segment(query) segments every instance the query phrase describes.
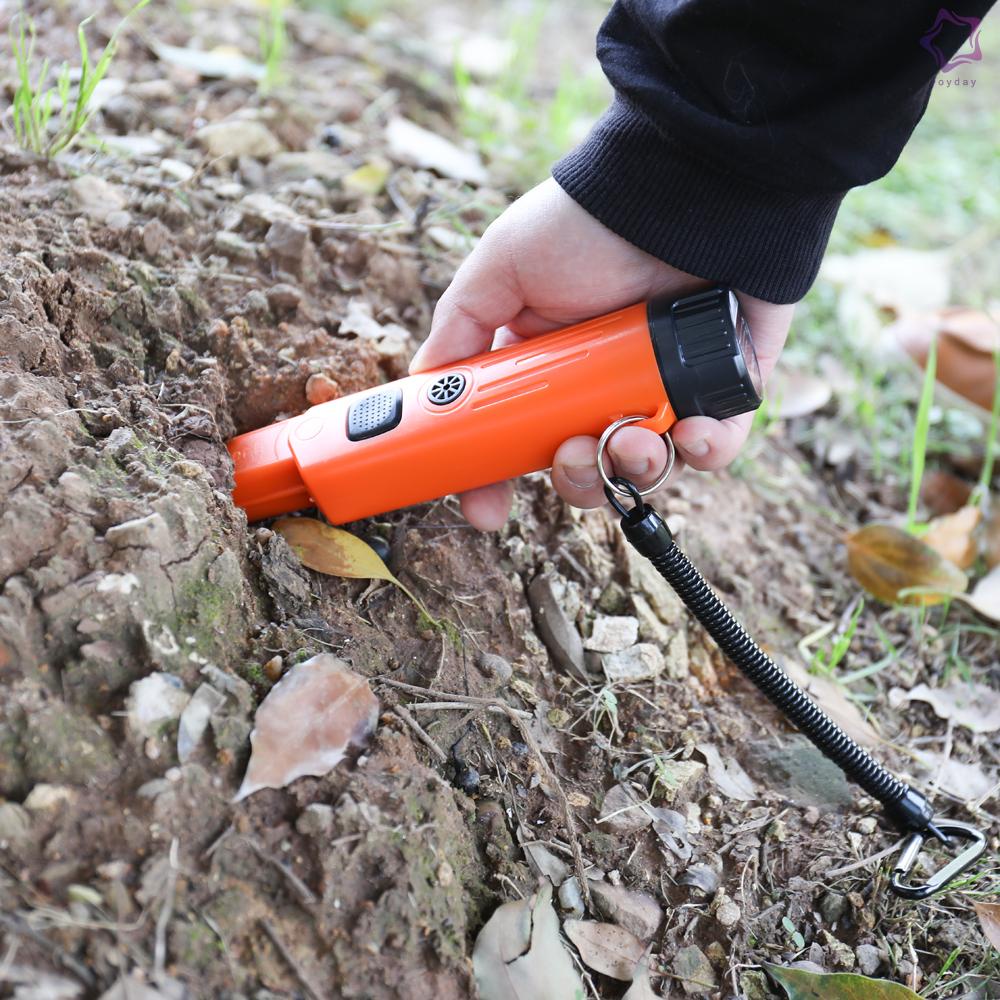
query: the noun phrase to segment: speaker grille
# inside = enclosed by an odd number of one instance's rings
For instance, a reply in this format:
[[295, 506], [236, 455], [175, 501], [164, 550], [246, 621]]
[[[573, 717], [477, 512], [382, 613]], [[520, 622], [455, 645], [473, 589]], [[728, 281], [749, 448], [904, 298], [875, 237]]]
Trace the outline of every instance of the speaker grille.
[[446, 405], [458, 399], [466, 387], [466, 377], [460, 373], [449, 373], [437, 379], [428, 390], [428, 397], [431, 402], [437, 405]]

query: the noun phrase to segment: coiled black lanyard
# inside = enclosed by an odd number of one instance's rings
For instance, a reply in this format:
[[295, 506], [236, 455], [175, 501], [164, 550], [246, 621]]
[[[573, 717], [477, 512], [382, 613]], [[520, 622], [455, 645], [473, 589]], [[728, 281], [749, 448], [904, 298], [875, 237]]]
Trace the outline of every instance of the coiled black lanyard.
[[[944, 889], [979, 859], [987, 847], [984, 832], [964, 822], [934, 818], [932, 807], [923, 795], [895, 777], [845, 732], [762, 650], [709, 586], [695, 566], [677, 546], [665, 521], [643, 499], [637, 486], [625, 478], [612, 477], [610, 483], [635, 503], [628, 509], [610, 486], [604, 488], [609, 501], [621, 516], [621, 527], [630, 544], [651, 562], [726, 655], [752, 683], [810, 739], [815, 746], [884, 807], [889, 820], [908, 835], [891, 876], [891, 887], [897, 895], [913, 900], [922, 900]], [[956, 841], [969, 843], [954, 858], [920, 884], [908, 880], [924, 842], [931, 837], [951, 847]]]

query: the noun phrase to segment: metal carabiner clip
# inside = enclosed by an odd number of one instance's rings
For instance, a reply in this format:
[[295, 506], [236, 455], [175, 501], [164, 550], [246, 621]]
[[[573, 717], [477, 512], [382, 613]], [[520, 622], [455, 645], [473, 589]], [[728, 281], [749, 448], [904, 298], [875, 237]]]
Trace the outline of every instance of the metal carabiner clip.
[[968, 824], [951, 820], [935, 820], [934, 825], [935, 829], [946, 835], [970, 841], [969, 845], [951, 861], [929, 877], [925, 884], [915, 885], [903, 880], [911, 871], [925, 842], [932, 834], [928, 831], [915, 832], [907, 840], [893, 870], [890, 882], [893, 891], [901, 897], [912, 900], [923, 900], [944, 889], [958, 876], [965, 871], [984, 854], [987, 844], [985, 833]]

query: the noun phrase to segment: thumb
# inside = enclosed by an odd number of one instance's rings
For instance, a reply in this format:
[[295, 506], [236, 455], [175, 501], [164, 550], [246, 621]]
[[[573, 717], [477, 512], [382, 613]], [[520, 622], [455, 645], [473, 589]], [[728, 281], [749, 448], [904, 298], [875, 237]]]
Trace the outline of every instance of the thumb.
[[433, 368], [483, 352], [490, 348], [496, 330], [512, 320], [521, 312], [524, 303], [510, 255], [505, 251], [503, 236], [493, 236], [488, 229], [478, 246], [459, 268], [453, 280], [438, 302], [433, 315], [430, 334], [411, 361], [409, 368], [411, 374]]

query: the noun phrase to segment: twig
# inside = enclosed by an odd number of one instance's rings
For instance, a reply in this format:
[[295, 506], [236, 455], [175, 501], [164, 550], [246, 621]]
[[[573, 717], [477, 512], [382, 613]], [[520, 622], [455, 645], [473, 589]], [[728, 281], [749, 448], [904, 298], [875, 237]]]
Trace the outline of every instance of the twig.
[[395, 707], [393, 711], [405, 724], [409, 726], [416, 735], [441, 763], [446, 763], [448, 759], [447, 755], [428, 733], [418, 723], [404, 706], [400, 705]]
[[157, 920], [155, 931], [154, 960], [154, 982], [161, 983], [164, 977], [166, 957], [166, 940], [168, 927], [172, 915], [175, 898], [178, 873], [178, 842], [175, 837], [171, 843], [168, 857], [169, 871], [164, 902]]
[[270, 854], [249, 837], [240, 837], [241, 841], [247, 845], [259, 858], [272, 866], [285, 878], [300, 901], [310, 907], [314, 906], [318, 901], [317, 897], [301, 878], [296, 875], [287, 865], [278, 858]]
[[[409, 706], [413, 711], [460, 710], [469, 710], [470, 704], [466, 701], [452, 701], [450, 702], [434, 702], [414, 703]], [[477, 710], [482, 710], [492, 714], [508, 715], [507, 711], [497, 703], [493, 705], [477, 705], [471, 706]], [[524, 713], [525, 717], [530, 717], [529, 713]]]
[[431, 688], [426, 688], [408, 684], [385, 677], [377, 677], [371, 680], [376, 683], [384, 684], [410, 693], [427, 697], [434, 697], [467, 705], [475, 705], [485, 707], [498, 707], [507, 715], [520, 718], [532, 718], [531, 712], [513, 708], [501, 699], [470, 696]]
[[829, 878], [838, 877], [858, 869], [880, 861], [896, 852], [902, 845], [906, 838], [901, 838], [892, 846], [880, 852], [840, 868], [829, 870], [823, 873], [823, 878]]
[[325, 995], [313, 985], [273, 926], [266, 919], [260, 919], [259, 923], [262, 929], [291, 970], [308, 996], [313, 1000], [326, 1000]]
[[89, 969], [59, 946], [40, 933], [16, 918], [0, 912], [0, 925], [13, 934], [29, 939], [50, 952], [55, 960], [75, 975], [87, 986], [93, 988], [96, 984], [96, 980]]

